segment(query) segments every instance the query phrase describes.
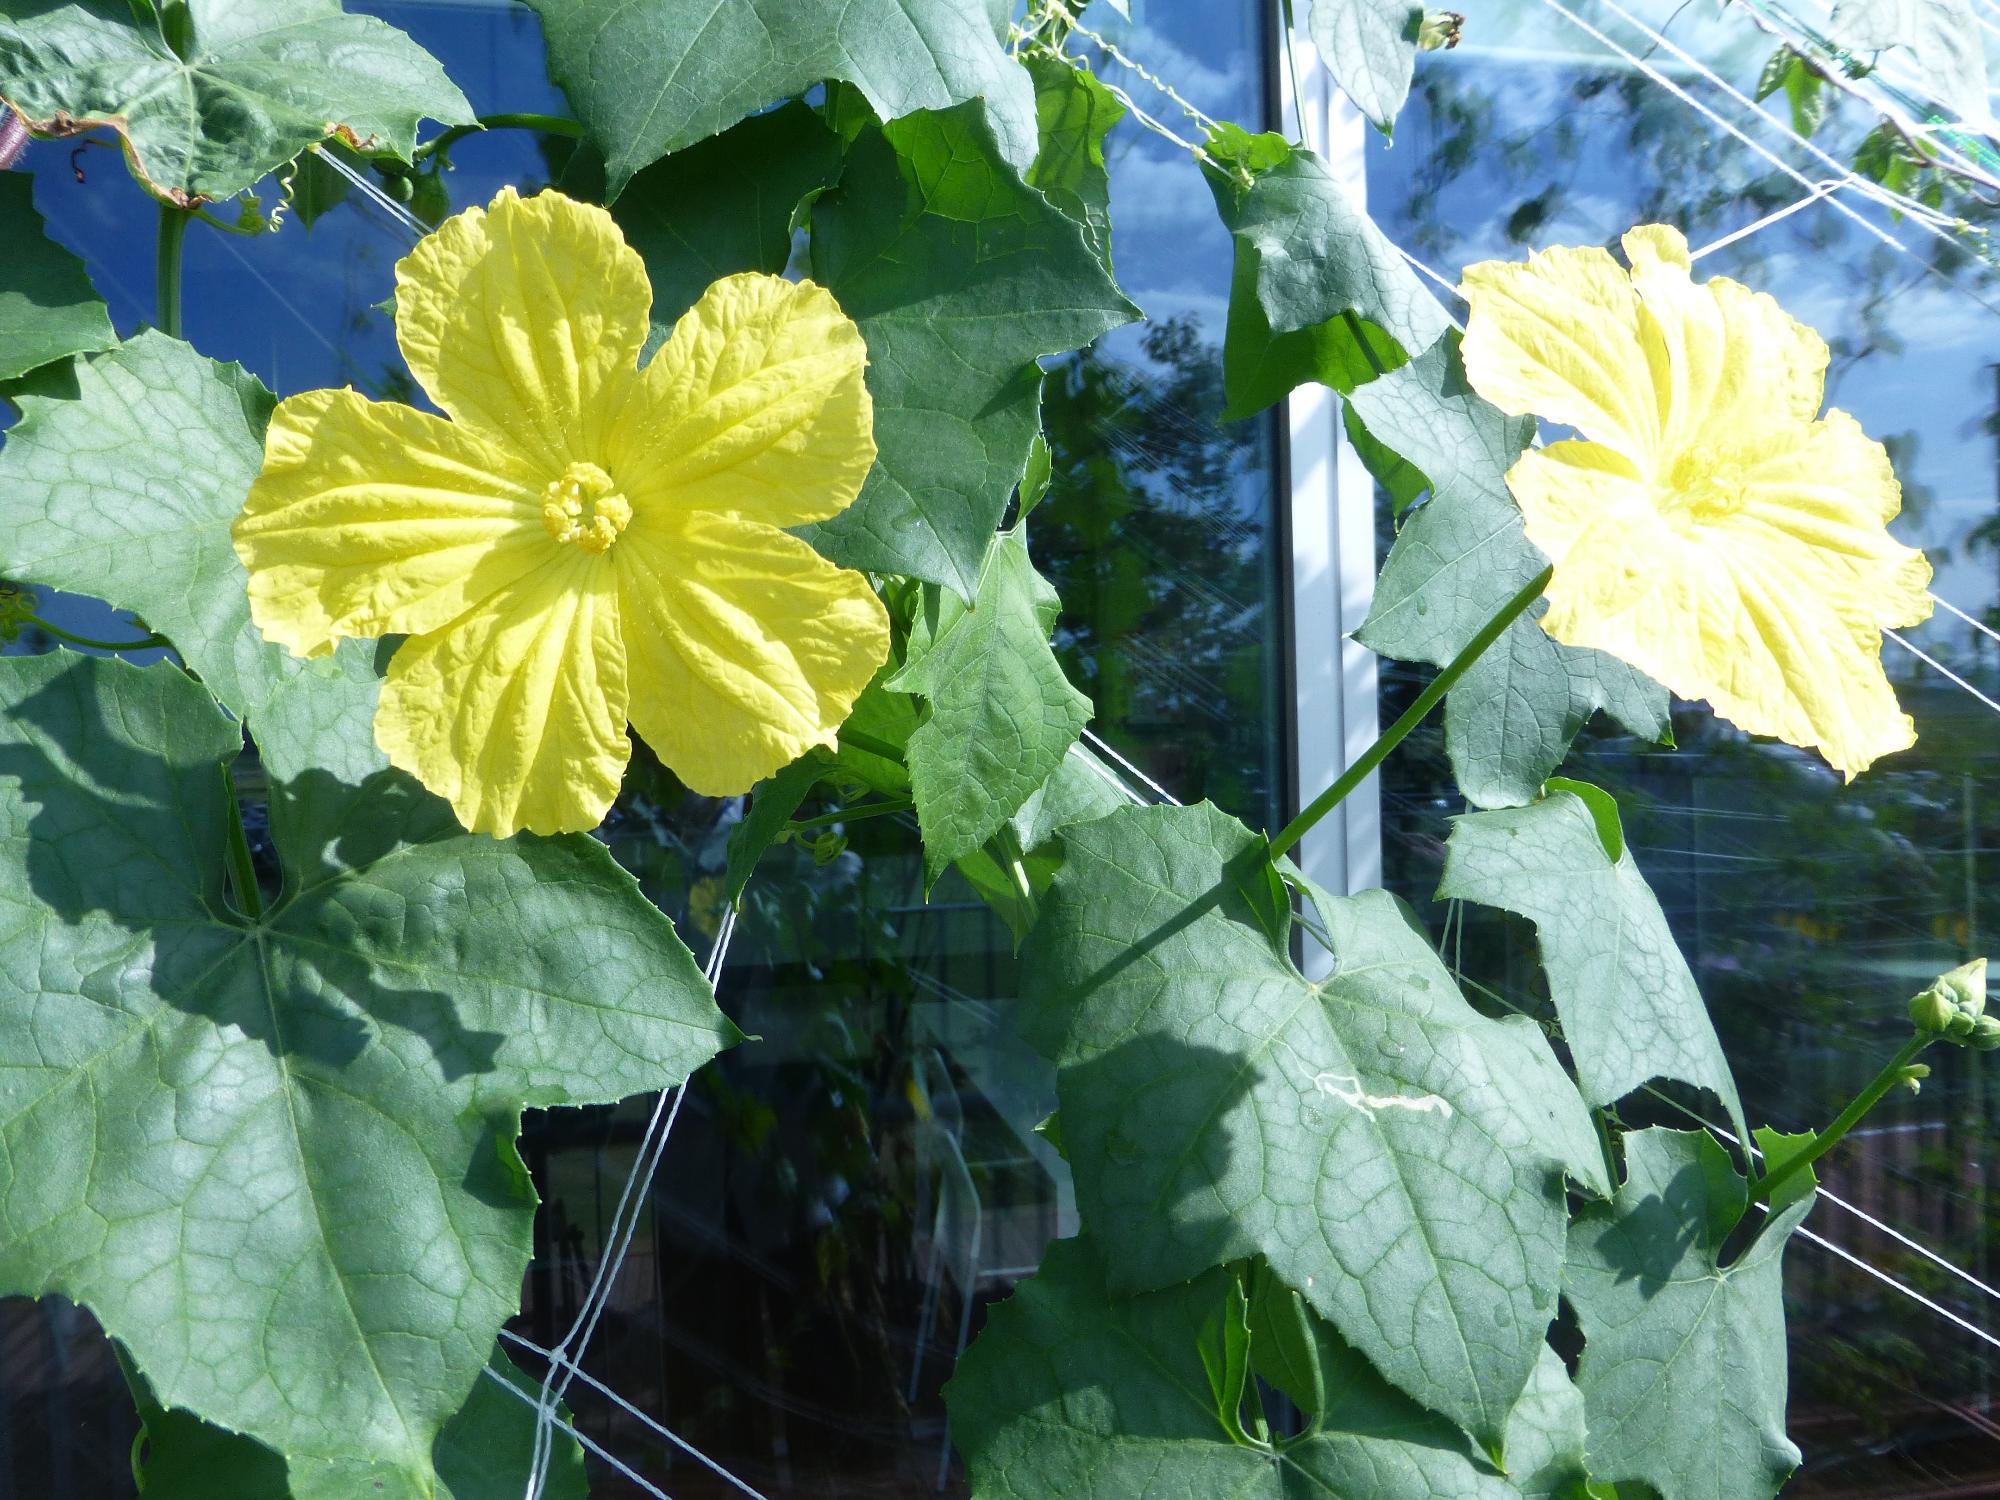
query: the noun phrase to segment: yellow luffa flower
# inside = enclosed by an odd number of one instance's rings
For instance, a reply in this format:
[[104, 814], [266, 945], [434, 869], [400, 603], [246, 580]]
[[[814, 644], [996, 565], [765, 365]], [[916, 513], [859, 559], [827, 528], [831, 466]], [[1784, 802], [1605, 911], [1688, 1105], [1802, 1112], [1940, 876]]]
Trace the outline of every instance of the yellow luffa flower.
[[1828, 349], [1768, 296], [1721, 277], [1695, 284], [1685, 238], [1669, 226], [1641, 226], [1623, 237], [1630, 275], [1602, 248], [1551, 248], [1522, 263], [1488, 262], [1467, 268], [1463, 290], [1472, 308], [1461, 352], [1471, 385], [1499, 408], [1572, 426], [1586, 438], [1527, 451], [1507, 476], [1532, 540], [1555, 564], [1543, 627], [1560, 642], [1613, 654], [1747, 730], [1817, 749], [1849, 777], [1916, 738], [1880, 666], [1881, 628], [1914, 624], [1930, 614], [1928, 561], [1887, 534], [1901, 494], [1885, 450], [1839, 409], [1819, 416]]
[[889, 649], [887, 614], [861, 574], [837, 568], [782, 528], [832, 517], [853, 501], [875, 456], [862, 336], [825, 289], [768, 275], [730, 275], [711, 286], [641, 371], [652, 294], [641, 262], [607, 213], [550, 191], [525, 201], [510, 190], [444, 223], [397, 266], [396, 334], [414, 377], [451, 420], [337, 389], [281, 401], [268, 430], [265, 463], [233, 532], [260, 631], [300, 656], [324, 655], [342, 638], [408, 634], [388, 668], [374, 730], [389, 758], [449, 801], [467, 828], [499, 834], [589, 829], [612, 804], [629, 754], [627, 721], [690, 788], [708, 795], [737, 794], [835, 733]]

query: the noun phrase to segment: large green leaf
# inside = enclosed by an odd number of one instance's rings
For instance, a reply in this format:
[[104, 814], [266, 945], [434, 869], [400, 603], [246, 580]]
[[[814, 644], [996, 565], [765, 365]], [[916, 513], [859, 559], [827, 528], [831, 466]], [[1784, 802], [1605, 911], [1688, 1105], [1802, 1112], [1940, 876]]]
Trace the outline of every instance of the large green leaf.
[[1049, 644], [1061, 600], [1033, 566], [1021, 527], [994, 536], [970, 606], [932, 585], [911, 635], [903, 669], [887, 686], [924, 696], [929, 710], [907, 744], [907, 760], [930, 876], [981, 846], [1056, 773], [1091, 717], [1091, 701], [1069, 683]]
[[1224, 354], [1226, 417], [1243, 417], [1267, 407], [1300, 384], [1315, 380], [1347, 392], [1436, 341], [1451, 326], [1442, 308], [1380, 230], [1347, 198], [1324, 159], [1273, 134], [1250, 136], [1231, 125], [1213, 134], [1206, 173], [1220, 216], [1234, 241], [1234, 260]]
[[1831, 11], [1830, 30], [1835, 39], [1855, 51], [1870, 54], [1902, 48], [1930, 97], [1970, 125], [1989, 119], [1987, 62], [1975, 0], [1838, 0]]
[[716, 278], [741, 271], [784, 272], [792, 251], [792, 221], [801, 201], [835, 181], [841, 162], [841, 141], [809, 106], [797, 101], [743, 121], [721, 135], [681, 150], [638, 174], [611, 210], [629, 241], [645, 261], [653, 292], [652, 317], [657, 336], [664, 334]]
[[33, 205], [33, 177], [26, 172], [0, 172], [0, 238], [4, 238], [4, 267], [0, 267], [0, 380], [11, 380], [65, 356], [104, 349], [117, 340], [105, 305], [92, 286], [81, 262], [46, 235], [42, 219]]
[[1310, 28], [1316, 47], [1339, 86], [1370, 121], [1387, 134], [1406, 100], [1413, 77], [1419, 29], [1424, 16], [1424, 6], [1411, 0], [1311, 0]]
[[512, 1146], [522, 1107], [601, 1102], [676, 1083], [733, 1037], [685, 947], [600, 844], [586, 838], [496, 840], [461, 834], [436, 801], [386, 772], [364, 819], [274, 823], [287, 894], [256, 922], [238, 916], [224, 900], [225, 765], [237, 755], [241, 731], [180, 671], [60, 653], [0, 662], [0, 1211], [0, 1289], [39, 1296], [56, 1291], [90, 1307], [170, 1405], [265, 1442], [301, 1471], [367, 1471], [373, 1495], [430, 1496], [434, 1442], [467, 1398], [516, 1300], [532, 1242], [533, 1193]]
[[1023, 962], [1024, 1023], [1032, 1042], [1057, 1061], [1063, 1137], [1083, 1218], [1106, 1248], [1113, 1287], [1121, 1293], [1168, 1284], [1232, 1258], [1260, 1253], [1395, 1384], [1496, 1448], [1553, 1312], [1564, 1237], [1563, 1173], [1605, 1189], [1600, 1152], [1583, 1103], [1531, 1021], [1485, 1019], [1466, 1004], [1406, 909], [1382, 891], [1319, 903], [1336, 962], [1328, 979], [1309, 983], [1289, 959], [1288, 911], [1271, 895], [1261, 839], [1205, 803], [1199, 807], [1127, 809], [1063, 832], [1063, 856]]
[[1005, 161], [979, 104], [915, 116], [861, 134], [838, 188], [818, 201], [813, 217], [812, 261], [815, 278], [830, 288], [866, 337], [879, 457], [857, 502], [834, 520], [805, 529], [819, 550], [844, 566], [914, 576], [972, 599], [993, 533], [1024, 470], [1039, 425], [1040, 357], [1073, 349], [1138, 316], [1093, 254], [1081, 226], [1054, 207]]
[[1026, 179], [1066, 215], [1083, 226], [1092, 249], [1108, 272], [1112, 265], [1109, 175], [1103, 147], [1107, 134], [1127, 113], [1124, 105], [1089, 70], [1037, 54], [1025, 62], [1035, 87], [1039, 141], [1039, 153]]
[[1153, 1294], [1121, 1299], [1111, 1272], [1117, 1251], [1087, 1239], [1053, 1243], [1038, 1274], [995, 1311], [947, 1389], [953, 1436], [971, 1472], [975, 1495], [1025, 1500], [1425, 1500], [1516, 1500], [1517, 1491], [1473, 1453], [1462, 1434], [1383, 1382], [1365, 1361], [1313, 1318], [1326, 1398], [1306, 1436], [1279, 1444], [1255, 1444], [1232, 1437], [1213, 1372], [1228, 1359], [1222, 1341], [1243, 1295], [1231, 1270], [1217, 1269]]
[[[75, 367], [75, 399], [21, 395], [22, 417], [0, 450], [0, 574], [97, 598], [135, 612], [172, 640], [186, 662], [231, 711], [252, 720], [298, 714], [328, 720], [371, 711], [377, 689], [370, 643], [347, 643], [331, 658], [303, 662], [263, 639], [250, 620], [245, 573], [228, 533], [263, 459], [263, 432], [273, 404], [269, 391], [241, 368], [208, 360], [180, 341], [151, 330]], [[369, 745], [357, 762], [352, 742], [314, 732], [259, 739], [276, 775], [290, 777], [314, 764], [355, 782], [382, 764]]]
[[[1546, 566], [1546, 559], [1527, 539], [1518, 507], [1506, 486], [1505, 475], [1533, 438], [1533, 419], [1509, 417], [1478, 397], [1466, 382], [1455, 337], [1432, 346], [1409, 364], [1355, 390], [1347, 400], [1371, 435], [1415, 465], [1430, 480], [1431, 498], [1407, 513], [1379, 577], [1370, 614], [1355, 638], [1382, 655], [1444, 666], [1506, 602]], [[1670, 739], [1666, 691], [1613, 657], [1558, 645], [1536, 624], [1542, 606], [1515, 622], [1465, 675], [1446, 701], [1445, 740], [1462, 793], [1477, 806], [1518, 805], [1532, 800], [1594, 710], [1605, 709], [1633, 732], [1655, 742]]]
[[1612, 1104], [1651, 1079], [1667, 1078], [1708, 1090], [1725, 1104], [1742, 1138], [1747, 1138], [1737, 1089], [1700, 992], [1655, 897], [1624, 844], [1616, 802], [1599, 788], [1557, 779], [1543, 799], [1529, 806], [1470, 814], [1454, 820], [1438, 898], [1470, 900], [1516, 913], [1536, 923], [1542, 960], [1585, 1100], [1594, 1105]]
[[1587, 1339], [1576, 1378], [1585, 1398], [1592, 1474], [1609, 1482], [1643, 1481], [1665, 1500], [1769, 1500], [1800, 1460], [1785, 1433], [1787, 1366], [1781, 1260], [1785, 1244], [1812, 1204], [1808, 1197], [1772, 1215], [1746, 1251], [1724, 1266], [1723, 1244], [1746, 1211], [1746, 1186], [1717, 1142], [1707, 1134], [1653, 1129], [1625, 1137], [1627, 1175], [1614, 1202], [1586, 1210], [1575, 1225], [1563, 1285]]
[[985, 99], [1004, 158], [1024, 170], [1035, 155], [1035, 105], [1029, 79], [999, 44], [1004, 27], [985, 0], [712, 0], [694, 10], [680, 0], [527, 0], [541, 16], [554, 76], [605, 156], [614, 197], [642, 166], [735, 124], [775, 100], [803, 93], [826, 80], [840, 80], [858, 88], [881, 120]]
[[[367, 1467], [304, 1461], [290, 1470], [279, 1454], [250, 1438], [221, 1429], [185, 1412], [163, 1408], [140, 1376], [133, 1388], [145, 1433], [141, 1469], [145, 1500], [347, 1500], [372, 1492], [373, 1478]], [[534, 1399], [540, 1389], [497, 1349], [460, 1410], [442, 1429], [433, 1448], [439, 1500], [488, 1500], [520, 1490], [531, 1467], [534, 1438], [534, 1406], [500, 1388], [496, 1378]], [[549, 1500], [583, 1500], [588, 1491], [582, 1447], [572, 1436], [558, 1432], [543, 1494]]]
[[434, 59], [398, 30], [373, 17], [345, 15], [338, 0], [189, 0], [169, 5], [147, 0], [43, 0], [0, 12], [0, 94], [38, 130], [65, 134], [106, 124], [124, 136], [134, 169], [154, 194], [181, 204], [232, 196], [331, 134], [408, 160], [421, 118], [454, 124], [471, 121], [471, 107]]

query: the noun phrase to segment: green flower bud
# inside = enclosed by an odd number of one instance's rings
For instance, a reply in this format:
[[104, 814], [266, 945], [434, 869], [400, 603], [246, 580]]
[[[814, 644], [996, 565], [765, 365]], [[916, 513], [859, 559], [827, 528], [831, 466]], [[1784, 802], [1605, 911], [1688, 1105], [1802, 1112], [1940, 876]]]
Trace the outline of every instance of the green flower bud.
[[1983, 1014], [1986, 1002], [1986, 981], [1987, 959], [1982, 957], [1952, 969], [1934, 981], [1933, 988], [1949, 995], [1957, 1007], [1965, 1013], [1976, 1017]]
[[1452, 11], [1427, 11], [1421, 21], [1416, 45], [1420, 51], [1448, 50], [1456, 47], [1460, 39], [1465, 16]]
[[1945, 1034], [1948, 1039], [1962, 1041], [1970, 1037], [1979, 1018], [1968, 1014], [1962, 1010], [1954, 1010], [1945, 1029]]
[[1920, 1093], [1922, 1080], [1930, 1076], [1931, 1068], [1926, 1064], [1914, 1063], [1906, 1065], [1900, 1070], [1896, 1081], [1898, 1085], [1908, 1088], [1912, 1094]]
[[1978, 1050], [1991, 1050], [2000, 1046], [2000, 1017], [1984, 1015], [1976, 1017], [1966, 1044]]
[[1943, 1034], [1958, 1013], [1950, 998], [1935, 988], [1929, 988], [1915, 996], [1910, 1003], [1909, 1016], [1918, 1032], [1929, 1034]]

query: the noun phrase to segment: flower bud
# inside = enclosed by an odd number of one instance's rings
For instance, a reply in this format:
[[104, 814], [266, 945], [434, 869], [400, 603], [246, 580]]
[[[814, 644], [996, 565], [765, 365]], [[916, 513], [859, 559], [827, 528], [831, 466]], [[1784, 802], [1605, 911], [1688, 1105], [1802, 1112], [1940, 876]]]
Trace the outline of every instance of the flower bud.
[[1984, 1015], [1976, 1017], [1966, 1044], [1978, 1050], [1992, 1050], [2000, 1045], [2000, 1017]]
[[1449, 11], [1427, 11], [1421, 21], [1416, 45], [1420, 51], [1448, 50], [1458, 46], [1465, 17], [1461, 14]]
[[1951, 970], [1934, 981], [1933, 988], [1947, 993], [1962, 1011], [1976, 1017], [1983, 1014], [1986, 1001], [1986, 981], [1987, 959], [1983, 956]]
[[1920, 993], [1910, 1002], [1909, 1015], [1913, 1024], [1919, 1032], [1930, 1034], [1943, 1034], [1958, 1012], [1947, 996], [1935, 988], [1929, 988]]
[[1920, 1094], [1922, 1081], [1930, 1076], [1931, 1069], [1927, 1064], [1913, 1063], [1904, 1066], [1898, 1073], [1896, 1081], [1897, 1085], [1907, 1087], [1912, 1094]]

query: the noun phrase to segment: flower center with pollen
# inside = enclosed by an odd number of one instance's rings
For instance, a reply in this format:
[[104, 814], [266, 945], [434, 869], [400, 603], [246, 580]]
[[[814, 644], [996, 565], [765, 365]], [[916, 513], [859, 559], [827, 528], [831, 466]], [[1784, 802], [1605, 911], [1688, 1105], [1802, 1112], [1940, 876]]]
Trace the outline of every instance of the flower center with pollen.
[[1743, 466], [1726, 452], [1704, 443], [1682, 451], [1671, 467], [1666, 508], [1683, 514], [1697, 523], [1716, 523], [1738, 513], [1748, 504], [1747, 479]]
[[545, 527], [556, 541], [575, 545], [590, 553], [605, 553], [630, 522], [633, 512], [630, 502], [618, 491], [607, 472], [588, 462], [571, 463], [561, 477], [550, 481], [544, 492], [542, 516]]

